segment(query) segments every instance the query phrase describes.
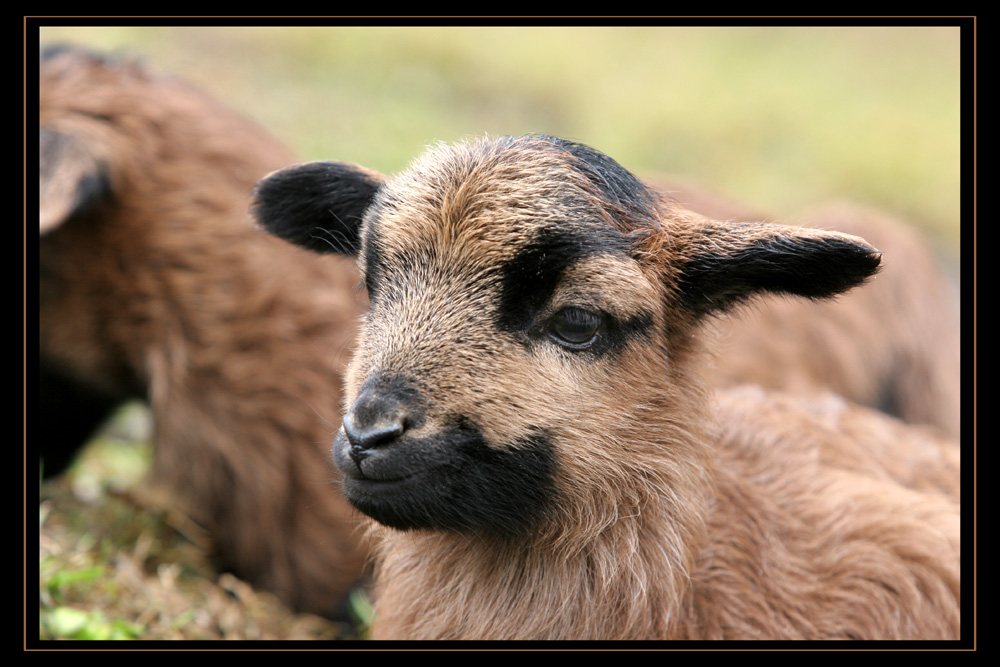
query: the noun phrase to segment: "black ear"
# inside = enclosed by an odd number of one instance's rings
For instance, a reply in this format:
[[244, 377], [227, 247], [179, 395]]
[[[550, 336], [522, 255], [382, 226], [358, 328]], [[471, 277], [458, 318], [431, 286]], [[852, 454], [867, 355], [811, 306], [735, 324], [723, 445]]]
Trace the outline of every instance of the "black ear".
[[44, 234], [61, 225], [73, 216], [81, 213], [106, 197], [110, 191], [109, 177], [104, 163], [86, 141], [74, 135], [40, 126], [39, 181], [39, 204], [40, 234]]
[[359, 236], [362, 218], [384, 177], [377, 173], [356, 165], [333, 161], [326, 161], [295, 165], [272, 173], [259, 182], [254, 190], [251, 213], [262, 227], [274, 235], [315, 252], [356, 255], [360, 247]]
[[723, 311], [758, 294], [769, 293], [797, 295], [815, 299], [834, 296], [860, 284], [879, 270], [882, 254], [860, 238], [836, 232], [763, 223], [723, 223], [703, 219], [705, 223], [686, 230], [681, 236], [685, 237], [679, 247], [681, 260], [680, 292], [684, 301], [698, 315]]

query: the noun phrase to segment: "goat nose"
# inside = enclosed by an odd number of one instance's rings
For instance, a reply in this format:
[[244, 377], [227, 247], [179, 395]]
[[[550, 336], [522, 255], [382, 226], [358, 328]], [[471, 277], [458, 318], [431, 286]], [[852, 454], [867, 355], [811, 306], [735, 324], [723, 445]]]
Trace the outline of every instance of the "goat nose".
[[419, 428], [424, 422], [424, 408], [419, 392], [413, 382], [399, 374], [379, 372], [369, 377], [360, 388], [358, 396], [342, 419], [346, 452], [356, 464], [374, 454], [377, 448], [387, 449], [409, 429]]
[[364, 426], [359, 426], [349, 413], [343, 419], [345, 434], [352, 446], [362, 449], [369, 449], [375, 447], [384, 442], [388, 442], [402, 434], [405, 430], [405, 425], [402, 417], [394, 417], [387, 420]]
[[344, 432], [350, 444], [350, 454], [355, 461], [359, 461], [367, 456], [366, 451], [382, 444], [388, 443], [400, 436], [406, 429], [404, 417], [400, 416], [395, 416], [366, 425], [359, 425], [350, 413], [342, 419]]

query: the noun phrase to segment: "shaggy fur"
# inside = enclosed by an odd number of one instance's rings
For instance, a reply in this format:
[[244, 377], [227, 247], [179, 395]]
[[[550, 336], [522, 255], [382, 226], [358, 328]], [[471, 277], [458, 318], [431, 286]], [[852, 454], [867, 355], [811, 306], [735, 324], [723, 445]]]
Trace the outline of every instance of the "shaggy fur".
[[254, 125], [181, 82], [156, 74], [139, 64], [65, 47], [42, 52], [40, 87], [40, 413], [32, 439], [40, 448], [46, 474], [57, 474], [115, 404], [132, 397], [147, 400], [154, 416], [155, 478], [173, 489], [177, 500], [210, 534], [219, 566], [276, 593], [295, 609], [335, 615], [341, 598], [362, 574], [366, 550], [356, 530], [355, 512], [333, 488], [336, 475], [326, 444], [340, 421], [341, 373], [349, 354], [357, 317], [367, 305], [356, 298], [358, 275], [348, 261], [322, 261], [255, 228], [245, 216], [252, 185], [269, 172], [295, 161], [288, 151]]
[[[353, 242], [372, 302], [346, 380], [347, 411], [333, 448], [349, 500], [383, 525], [372, 525], [378, 553], [375, 637], [420, 639], [955, 638], [959, 631], [958, 451], [951, 442], [830, 396], [798, 400], [760, 395], [761, 390], [723, 391], [714, 403], [702, 380], [701, 324], [764, 292], [823, 298], [856, 286], [877, 271], [881, 255], [859, 238], [833, 232], [755, 223], [719, 223], [662, 201], [610, 158], [579, 144], [532, 135], [437, 147], [379, 189]], [[295, 241], [294, 185], [315, 192], [317, 168], [298, 166], [276, 173], [258, 185], [255, 206], [261, 225]], [[336, 211], [338, 193], [332, 187], [316, 206]]]

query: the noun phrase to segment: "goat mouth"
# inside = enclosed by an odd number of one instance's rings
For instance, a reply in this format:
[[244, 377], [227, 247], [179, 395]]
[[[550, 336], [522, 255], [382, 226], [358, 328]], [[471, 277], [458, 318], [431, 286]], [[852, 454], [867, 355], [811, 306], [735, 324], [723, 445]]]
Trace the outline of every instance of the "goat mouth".
[[418, 475], [427, 462], [414, 455], [423, 449], [421, 443], [404, 440], [385, 447], [380, 447], [359, 451], [352, 447], [342, 428], [334, 439], [332, 453], [334, 462], [346, 479], [359, 482], [386, 483], [401, 482]]
[[540, 433], [518, 440], [512, 446], [500, 448], [487, 445], [478, 429], [464, 420], [433, 435], [419, 439], [401, 439], [389, 446], [371, 451], [359, 460], [349, 454], [350, 444], [342, 433], [337, 436], [333, 449], [334, 460], [343, 473], [343, 489], [346, 497], [357, 509], [384, 525], [403, 530], [428, 528], [464, 532], [481, 532], [504, 535], [523, 535], [549, 505], [553, 491], [554, 454], [551, 441]]

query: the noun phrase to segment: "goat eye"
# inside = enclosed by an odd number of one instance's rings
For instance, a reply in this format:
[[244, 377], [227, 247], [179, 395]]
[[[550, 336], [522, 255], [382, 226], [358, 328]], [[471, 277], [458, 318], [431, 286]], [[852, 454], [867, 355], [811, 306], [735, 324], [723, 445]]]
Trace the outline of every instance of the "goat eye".
[[549, 325], [550, 335], [558, 344], [574, 349], [583, 349], [589, 347], [595, 339], [602, 319], [594, 313], [575, 307], [568, 307], [556, 313], [551, 319]]

